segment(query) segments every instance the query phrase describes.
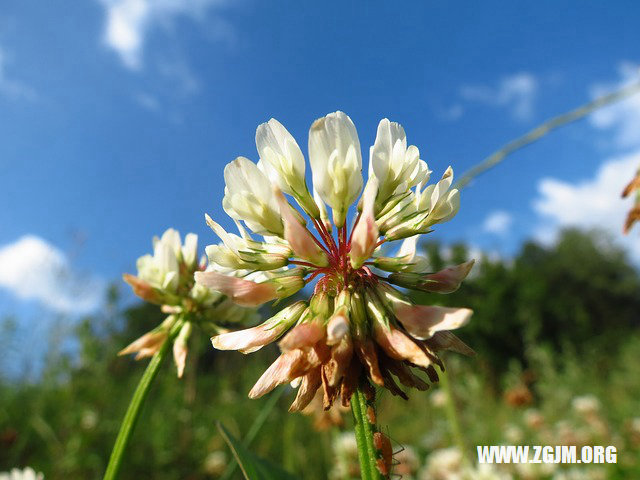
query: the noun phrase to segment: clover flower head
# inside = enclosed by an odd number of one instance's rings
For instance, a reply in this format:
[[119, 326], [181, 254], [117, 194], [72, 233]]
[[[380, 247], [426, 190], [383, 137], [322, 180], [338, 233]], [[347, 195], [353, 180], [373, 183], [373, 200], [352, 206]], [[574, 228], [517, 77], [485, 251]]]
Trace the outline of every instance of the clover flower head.
[[153, 237], [153, 255], [144, 255], [137, 260], [138, 275], [125, 274], [123, 278], [132, 288], [135, 294], [144, 300], [161, 306], [162, 311], [168, 314], [165, 320], [157, 327], [136, 340], [121, 351], [120, 355], [135, 353], [137, 359], [153, 356], [168, 339], [172, 339], [174, 359], [179, 377], [183, 376], [188, 350], [188, 342], [195, 324], [204, 329], [216, 332], [221, 330], [220, 324], [250, 321], [257, 317], [254, 309], [239, 306], [223, 295], [194, 282], [194, 272], [204, 270], [204, 263], [198, 263], [197, 252], [198, 242], [197, 235], [190, 233], [186, 235], [183, 245], [179, 232], [168, 228], [160, 238]]
[[[283, 383], [292, 382], [299, 390], [290, 410], [304, 410], [322, 387], [324, 409], [329, 409], [339, 397], [346, 407], [354, 390], [366, 379], [406, 399], [398, 383], [426, 391], [429, 382], [413, 369], [422, 370], [431, 382], [439, 379], [435, 366], [443, 367], [437, 352], [447, 349], [470, 355], [473, 351], [449, 331], [466, 324], [472, 313], [469, 309], [414, 305], [407, 295], [392, 285], [427, 292], [448, 293], [456, 290], [471, 269], [473, 261], [431, 273], [426, 259], [415, 254], [420, 235], [432, 231], [432, 226], [450, 220], [459, 209], [459, 192], [451, 187], [454, 173], [449, 166], [438, 183], [427, 185], [431, 172], [414, 145], [408, 146], [403, 126], [385, 119], [380, 122], [375, 143], [370, 149], [368, 182], [363, 181], [360, 143], [354, 123], [344, 112], [335, 112], [315, 121], [310, 128], [308, 148], [313, 188], [306, 187], [304, 155], [292, 135], [274, 118], [257, 128], [256, 143], [260, 159], [257, 164], [241, 156], [226, 166], [223, 208], [237, 223], [240, 235], [229, 233], [207, 216], [207, 222], [223, 242], [206, 247], [210, 268], [195, 273], [196, 283], [224, 294], [239, 305], [252, 306], [289, 297], [307, 285], [314, 285], [310, 300], [293, 302], [262, 324], [249, 329], [216, 335], [211, 339], [215, 348], [250, 353], [278, 339], [282, 354], [262, 375], [248, 395], [257, 399]], [[390, 242], [403, 241], [392, 255], [385, 249]], [[346, 225], [350, 211], [355, 214], [350, 228]], [[229, 275], [233, 269], [247, 273]], [[247, 229], [264, 239], [255, 239]]]

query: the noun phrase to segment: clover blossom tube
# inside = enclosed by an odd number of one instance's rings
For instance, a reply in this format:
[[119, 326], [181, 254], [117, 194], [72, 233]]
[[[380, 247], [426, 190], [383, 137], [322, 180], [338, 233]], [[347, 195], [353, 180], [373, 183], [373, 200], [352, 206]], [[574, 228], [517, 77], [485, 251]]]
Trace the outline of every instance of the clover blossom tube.
[[207, 247], [208, 269], [195, 272], [195, 283], [219, 292], [243, 307], [256, 307], [274, 299], [281, 303], [307, 286], [311, 297], [286, 304], [275, 316], [252, 328], [215, 335], [211, 342], [216, 349], [251, 353], [276, 340], [282, 353], [249, 391], [250, 398], [258, 398], [285, 382], [297, 386], [297, 394], [290, 411], [300, 411], [309, 405], [318, 391], [322, 391], [324, 409], [330, 409], [336, 401], [348, 407], [352, 394], [363, 384], [378, 385], [405, 399], [407, 394], [398, 384], [424, 391], [439, 378], [436, 367], [444, 368], [439, 352], [449, 349], [469, 356], [474, 352], [450, 331], [467, 324], [473, 312], [465, 308], [447, 308], [434, 305], [414, 305], [402, 288], [443, 294], [455, 291], [472, 268], [473, 261], [437, 272], [430, 271], [427, 259], [416, 254], [418, 240], [437, 225], [452, 219], [459, 209], [459, 192], [452, 188], [453, 172], [450, 166], [436, 183], [428, 184], [431, 172], [415, 146], [408, 144], [403, 126], [385, 119], [379, 123], [375, 143], [370, 149], [367, 183], [362, 177], [362, 156], [357, 130], [348, 115], [337, 111], [314, 121], [309, 132], [308, 148], [313, 184], [309, 189], [305, 179], [306, 163], [298, 143], [280, 122], [272, 119], [257, 128], [256, 143], [260, 158], [257, 163], [240, 156], [223, 170], [226, 184], [222, 205], [225, 211], [236, 223], [238, 234], [228, 232], [207, 216], [207, 222], [222, 242]]

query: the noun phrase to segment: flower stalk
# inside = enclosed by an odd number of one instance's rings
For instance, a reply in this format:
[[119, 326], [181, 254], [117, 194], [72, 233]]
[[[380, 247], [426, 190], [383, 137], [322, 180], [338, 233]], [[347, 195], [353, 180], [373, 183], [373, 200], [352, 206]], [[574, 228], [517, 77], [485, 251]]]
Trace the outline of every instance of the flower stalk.
[[126, 412], [116, 439], [103, 480], [115, 480], [118, 476], [121, 465], [132, 434], [150, 389], [162, 363], [173, 342], [173, 336], [177, 335], [177, 330], [162, 343], [158, 351], [154, 354], [140, 380], [133, 395]]
[[368, 402], [364, 393], [360, 387], [353, 394], [351, 398], [351, 408], [353, 415], [355, 433], [356, 437], [361, 476], [362, 480], [378, 480], [383, 478], [378, 470], [377, 466], [376, 449], [374, 445], [374, 435], [376, 428], [375, 424], [370, 423], [370, 419], [367, 413], [369, 408], [374, 408], [372, 402]]
[[575, 109], [552, 118], [534, 128], [522, 136], [511, 141], [490, 155], [463, 174], [453, 188], [461, 189], [467, 186], [470, 181], [502, 162], [507, 156], [545, 136], [556, 129], [579, 120], [585, 117], [596, 110], [625, 99], [634, 95], [640, 93], [640, 83], [635, 83], [595, 99]]

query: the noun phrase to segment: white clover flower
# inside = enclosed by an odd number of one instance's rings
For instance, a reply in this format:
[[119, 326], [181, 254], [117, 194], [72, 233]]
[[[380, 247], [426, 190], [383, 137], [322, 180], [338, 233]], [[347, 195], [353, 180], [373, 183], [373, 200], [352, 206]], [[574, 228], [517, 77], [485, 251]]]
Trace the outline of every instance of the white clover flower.
[[593, 415], [598, 413], [600, 409], [600, 402], [596, 396], [592, 395], [585, 395], [573, 398], [571, 405], [574, 410], [578, 413], [584, 415]]
[[311, 127], [309, 135], [309, 157], [313, 173], [313, 183], [323, 201], [327, 203], [333, 210], [333, 221], [338, 228], [343, 226], [349, 206], [354, 203], [362, 188], [363, 183], [362, 174], [362, 162], [359, 139], [354, 124], [346, 114], [338, 111], [315, 121]]
[[267, 122], [259, 126], [256, 133], [256, 146], [265, 170], [270, 179], [275, 182], [283, 192], [292, 196], [305, 210], [308, 214], [315, 218], [319, 218], [319, 210], [307, 187], [305, 180], [305, 160], [301, 150], [294, 138], [281, 123], [272, 118]]
[[457, 477], [453, 475], [460, 475], [463, 467], [463, 456], [459, 449], [455, 447], [440, 449], [433, 452], [427, 457], [423, 478], [432, 478], [445, 480], [455, 478], [464, 478], [461, 476]]
[[433, 406], [439, 408], [443, 408], [447, 405], [448, 399], [447, 395], [442, 389], [438, 389], [430, 395], [431, 402]]
[[201, 327], [219, 331], [218, 324], [244, 322], [255, 318], [255, 310], [237, 306], [222, 294], [194, 282], [194, 273], [205, 268], [197, 263], [197, 235], [190, 233], [186, 235], [183, 245], [178, 231], [169, 228], [160, 238], [153, 237], [154, 256], [146, 255], [137, 260], [138, 275], [125, 274], [123, 278], [132, 288], [135, 294], [144, 300], [161, 306], [163, 311], [169, 314], [160, 325], [137, 339], [121, 351], [120, 355], [135, 353], [137, 359], [149, 357], [157, 353], [164, 343], [169, 340], [173, 341], [173, 351], [178, 377], [182, 377], [185, 368], [188, 349], [188, 342], [193, 330], [193, 323], [199, 323]]
[[170, 294], [174, 294], [178, 287], [179, 275], [179, 261], [182, 257], [182, 248], [179, 233], [173, 229], [169, 229], [159, 238], [154, 236], [153, 243], [153, 247], [154, 251], [153, 255], [144, 255], [137, 260], [138, 278], [148, 283], [152, 288], [165, 291]]
[[32, 467], [27, 467], [23, 469], [14, 468], [9, 472], [0, 472], [0, 480], [44, 480], [44, 475], [35, 471]]
[[225, 194], [223, 201], [223, 208], [233, 218], [244, 221], [255, 233], [264, 234], [280, 235], [284, 232], [277, 201], [273, 195], [271, 182], [260, 167], [246, 158], [240, 157], [225, 166], [224, 177], [226, 183]]
[[387, 119], [382, 119], [379, 124], [375, 142], [370, 151], [369, 176], [375, 175], [380, 185], [377, 197], [377, 207], [382, 207], [391, 196], [398, 190], [402, 193], [418, 184], [427, 180], [430, 174], [427, 164], [421, 160], [418, 148], [412, 145], [407, 147], [406, 135], [402, 126], [395, 122], [391, 122]]
[[224, 451], [217, 450], [212, 452], [208, 454], [204, 461], [203, 470], [210, 475], [217, 477], [221, 476], [224, 472], [229, 462], [227, 455]]
[[[273, 119], [257, 128], [256, 143], [261, 158], [259, 166], [241, 157], [225, 167], [226, 186], [223, 207], [237, 221], [265, 239], [257, 242], [241, 227], [240, 236], [229, 233], [207, 216], [207, 222], [223, 242], [206, 248], [210, 264], [206, 271], [195, 272], [196, 283], [226, 296], [238, 305], [255, 307], [271, 300], [284, 300], [317, 278], [311, 300], [294, 302], [261, 325], [236, 332], [223, 333], [212, 338], [214, 348], [250, 353], [277, 339], [282, 353], [251, 389], [249, 396], [256, 399], [281, 384], [290, 383], [299, 391], [290, 411], [304, 410], [322, 387], [324, 409], [329, 409], [339, 397], [344, 407], [363, 378], [406, 399], [406, 394], [395, 382], [424, 391], [430, 385], [411, 369], [423, 370], [431, 382], [439, 381], [435, 366], [444, 366], [437, 352], [447, 349], [469, 355], [474, 352], [450, 331], [466, 324], [472, 313], [470, 309], [415, 305], [391, 283], [409, 289], [440, 293], [454, 292], [471, 269], [473, 261], [432, 273], [426, 259], [415, 254], [420, 235], [429, 231], [433, 225], [449, 220], [458, 210], [458, 191], [451, 189], [453, 171], [449, 167], [438, 184], [424, 187], [430, 173], [415, 146], [408, 147], [402, 126], [384, 119], [379, 125], [376, 143], [371, 149], [369, 178], [359, 201], [363, 184], [360, 145], [355, 127], [348, 115], [338, 111], [313, 122], [309, 135], [309, 157], [314, 181], [310, 191], [306, 186], [304, 158], [295, 140], [280, 123]], [[383, 253], [384, 243], [405, 238], [394, 256]], [[301, 212], [289, 203], [285, 194], [291, 196], [311, 218], [306, 222]], [[351, 206], [358, 213], [349, 232], [346, 222]], [[332, 208], [333, 226], [325, 205]], [[316, 233], [306, 226], [309, 220]], [[380, 271], [392, 272], [387, 278]]]

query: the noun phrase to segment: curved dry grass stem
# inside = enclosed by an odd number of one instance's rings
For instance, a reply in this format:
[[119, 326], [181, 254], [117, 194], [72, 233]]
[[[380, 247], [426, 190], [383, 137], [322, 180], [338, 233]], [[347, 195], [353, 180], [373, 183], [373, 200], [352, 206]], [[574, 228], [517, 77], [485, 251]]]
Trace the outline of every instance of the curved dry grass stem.
[[558, 128], [578, 120], [588, 115], [598, 109], [619, 101], [623, 100], [640, 92], [640, 82], [628, 86], [598, 98], [564, 114], [551, 118], [528, 132], [524, 135], [516, 139], [511, 141], [476, 165], [463, 174], [455, 184], [453, 188], [462, 189], [473, 179], [502, 162], [507, 156], [524, 147], [538, 140], [552, 131]]

